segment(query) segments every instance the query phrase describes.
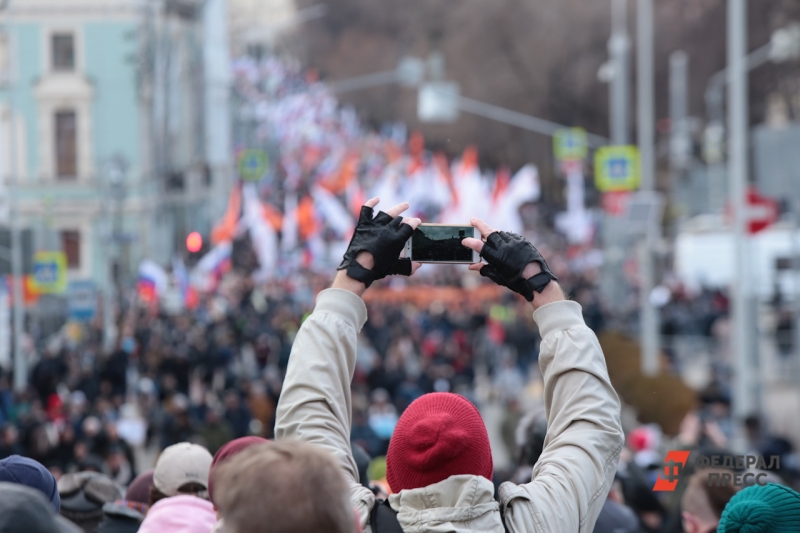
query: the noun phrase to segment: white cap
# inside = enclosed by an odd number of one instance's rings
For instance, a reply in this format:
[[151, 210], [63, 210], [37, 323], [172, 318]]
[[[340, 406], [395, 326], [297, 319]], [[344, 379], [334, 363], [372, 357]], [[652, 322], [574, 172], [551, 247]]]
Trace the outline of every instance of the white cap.
[[167, 447], [160, 456], [156, 465], [153, 477], [153, 484], [159, 491], [169, 497], [177, 495], [179, 488], [189, 483], [197, 483], [207, 488], [209, 472], [213, 458], [207, 449], [198, 445], [185, 442]]

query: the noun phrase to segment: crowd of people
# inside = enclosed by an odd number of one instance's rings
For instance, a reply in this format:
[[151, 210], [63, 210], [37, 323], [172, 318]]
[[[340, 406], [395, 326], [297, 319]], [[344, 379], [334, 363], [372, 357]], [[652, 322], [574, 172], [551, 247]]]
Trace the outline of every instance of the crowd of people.
[[[552, 278], [580, 307], [551, 296], [558, 311], [530, 316], [539, 296], [520, 298], [527, 290], [508, 273], [486, 279], [462, 266], [425, 266], [411, 278], [397, 277], [374, 283], [360, 301], [349, 294], [327, 292], [334, 274], [313, 257], [321, 242], [350, 238], [314, 189], [321, 184], [343, 205], [364, 201], [363, 191], [379, 188], [391, 198], [404, 193], [422, 201], [429, 191], [392, 180], [393, 189], [381, 185], [388, 171], [417, 174], [416, 185], [445, 177], [451, 165], [396, 125], [379, 133], [363, 131], [352, 111], [338, 109], [333, 95], [295, 68], [271, 61], [260, 64], [242, 60], [235, 65], [237, 90], [251, 106], [259, 138], [277, 142], [281, 160], [259, 184], [261, 195], [286, 199], [284, 218], [308, 195], [321, 213], [281, 232], [283, 259], [275, 264], [275, 275], [257, 276], [265, 253], [253, 236], [254, 224], [220, 235], [232, 241], [231, 263], [193, 303], [174, 308], [130, 292], [118, 301], [118, 338], [112, 350], [104, 350], [104, 324], [99, 317], [87, 323], [68, 322], [54, 337], [29, 343], [30, 374], [26, 391], [13, 391], [11, 372], [0, 371], [0, 533], [8, 523], [26, 524], [24, 531], [142, 532], [233, 533], [301, 531], [557, 531], [653, 533], [703, 533], [748, 522], [747, 503], [725, 512], [729, 500], [788, 501], [786, 509], [798, 509], [799, 464], [789, 441], [769, 433], [759, 418], [748, 419], [750, 451], [782, 458], [782, 470], [769, 472], [771, 485], [744, 490], [709, 487], [707, 471], [686, 470], [675, 492], [653, 492], [667, 450], [725, 454], [734, 433], [726, 384], [698, 396], [698, 407], [687, 414], [678, 436], [671, 440], [656, 426], [620, 420], [620, 408], [595, 337], [607, 327], [611, 314], [597, 291], [602, 255], [591, 243], [576, 245], [544, 224], [554, 213], [542, 204], [515, 205], [512, 226], [530, 241], [546, 259]], [[715, 336], [728, 311], [727, 296], [717, 290], [691, 295], [674, 286], [662, 307], [663, 335]], [[511, 461], [494, 466], [480, 410], [498, 404], [504, 414], [498, 437]], [[439, 216], [451, 199], [444, 179], [431, 200], [414, 205], [413, 216]], [[773, 531], [799, 531], [798, 521], [783, 509], [770, 514]], [[341, 275], [336, 273], [335, 290], [343, 292]]]
[[[364, 287], [340, 270], [330, 290], [330, 277], [304, 272], [282, 283], [255, 284], [243, 269], [249, 252], [245, 246], [214, 294], [204, 296], [195, 308], [171, 314], [155, 304], [132, 301], [120, 308], [120, 339], [112, 353], [103, 353], [101, 322], [65, 326], [32, 368], [28, 391], [12, 393], [8, 374], [0, 382], [0, 526], [10, 520], [26, 531], [144, 532], [245, 533], [263, 531], [266, 519], [276, 531], [394, 531], [392, 523], [405, 530], [438, 531], [429, 520], [446, 520], [446, 532], [467, 526], [493, 532], [502, 523], [510, 531], [552, 531], [708, 532], [720, 524], [747, 525], [751, 502], [726, 510], [729, 501], [751, 500], [768, 507], [786, 499], [763, 520], [767, 531], [790, 531], [797, 519], [780, 511], [800, 508], [800, 496], [789, 488], [797, 483], [798, 463], [787, 440], [767, 434], [758, 418], [747, 421], [752, 453], [782, 457], [782, 469], [764, 473], [772, 483], [743, 490], [709, 485], [709, 471], [687, 468], [675, 493], [653, 492], [667, 448], [706, 454], [727, 454], [730, 412], [724, 391], [710, 391], [700, 399], [703, 407], [688, 414], [676, 439], [668, 440], [654, 426], [629, 427], [624, 442], [618, 404], [592, 331], [581, 326], [592, 314], [554, 292], [531, 292], [539, 328], [532, 322], [530, 303], [508, 291], [485, 298], [448, 297], [427, 284], [428, 304], [409, 298], [419, 286], [410, 280], [378, 282], [360, 299]], [[518, 400], [527, 382], [543, 380], [544, 407], [521, 416], [513, 429], [512, 469], [493, 468], [486, 429], [474, 405], [481, 406], [480, 380], [495, 384], [491, 399]], [[351, 407], [350, 435], [339, 433], [343, 405]], [[463, 491], [488, 500], [444, 503]], [[437, 495], [434, 506], [415, 500], [418, 489]], [[505, 509], [501, 520], [487, 504], [496, 498]], [[529, 290], [506, 277], [499, 279], [523, 294]], [[352, 376], [338, 372], [336, 364], [352, 365]], [[460, 515], [435, 509], [467, 506]], [[560, 312], [550, 320], [541, 306]], [[544, 488], [552, 480], [563, 494]], [[583, 452], [569, 452], [572, 439]], [[564, 474], [578, 486], [562, 485]], [[470, 290], [493, 288], [488, 282]]]

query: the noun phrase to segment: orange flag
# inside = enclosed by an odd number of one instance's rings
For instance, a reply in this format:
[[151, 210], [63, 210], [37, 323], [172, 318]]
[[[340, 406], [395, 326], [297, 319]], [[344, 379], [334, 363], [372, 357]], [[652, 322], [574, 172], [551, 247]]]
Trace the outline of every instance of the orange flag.
[[221, 221], [213, 228], [211, 236], [212, 243], [216, 245], [224, 241], [229, 241], [233, 239], [241, 213], [241, 203], [242, 199], [241, 186], [237, 185], [231, 192], [229, 198], [228, 207]]
[[297, 213], [298, 227], [300, 236], [303, 240], [307, 240], [317, 232], [317, 224], [314, 204], [314, 200], [310, 195], [306, 195], [298, 202]]
[[281, 231], [283, 226], [283, 214], [277, 209], [270, 204], [264, 203], [262, 206], [262, 216], [270, 225], [275, 231]]

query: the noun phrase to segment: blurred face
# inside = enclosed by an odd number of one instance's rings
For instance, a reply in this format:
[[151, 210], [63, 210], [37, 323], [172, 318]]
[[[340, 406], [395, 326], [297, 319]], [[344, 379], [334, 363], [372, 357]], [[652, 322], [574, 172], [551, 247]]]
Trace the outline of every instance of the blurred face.
[[233, 394], [228, 394], [225, 399], [226, 410], [233, 410], [238, 408], [239, 404], [239, 400], [237, 395]]
[[17, 443], [18, 439], [18, 433], [15, 427], [9, 425], [3, 432], [2, 437], [3, 445], [10, 446]]
[[124, 461], [124, 455], [120, 453], [113, 453], [107, 458], [107, 462], [109, 466], [112, 470], [116, 471], [120, 469]]
[[86, 444], [82, 442], [80, 442], [75, 445], [74, 450], [74, 455], [76, 460], [80, 461], [84, 459], [88, 456], [88, 448]]
[[705, 524], [697, 517], [687, 512], [682, 512], [682, 522], [685, 533], [710, 533], [717, 530], [717, 524]]

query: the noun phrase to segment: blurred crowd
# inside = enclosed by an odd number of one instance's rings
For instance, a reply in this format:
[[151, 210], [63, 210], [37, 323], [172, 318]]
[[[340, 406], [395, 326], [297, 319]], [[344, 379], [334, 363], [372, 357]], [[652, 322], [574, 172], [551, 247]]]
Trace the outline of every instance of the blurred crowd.
[[[254, 277], [261, 254], [246, 231], [234, 238], [231, 268], [191, 305], [169, 308], [130, 292], [118, 301], [118, 338], [111, 350], [104, 349], [104, 325], [100, 316], [87, 323], [67, 322], [53, 338], [36, 340], [27, 347], [31, 368], [27, 390], [14, 393], [11, 372], [0, 372], [0, 461], [19, 455], [38, 461], [54, 476], [65, 495], [90, 493], [98, 507], [83, 531], [94, 533], [100, 522], [102, 503], [133, 501], [152, 506], [152, 469], [162, 451], [192, 443], [193, 467], [245, 436], [273, 439], [276, 409], [294, 337], [314, 306], [316, 294], [330, 285], [330, 277], [299, 261], [280, 265], [282, 274], [266, 281]], [[540, 338], [528, 305], [514, 294], [488, 291], [478, 275], [454, 266], [425, 267], [413, 278], [379, 282], [367, 301], [369, 319], [359, 337], [353, 392], [351, 440], [363, 479], [377, 495], [387, 493], [384, 456], [400, 415], [416, 399], [429, 392], [456, 392], [480, 407], [499, 404], [502, 415], [498, 436], [511, 460], [509, 467], [496, 470], [495, 481], [527, 482], [544, 445], [547, 428], [542, 409], [529, 409], [540, 401], [538, 359]], [[353, 112], [338, 109], [332, 95], [285, 64], [240, 62], [235, 67], [240, 96], [251, 103], [259, 137], [278, 140], [281, 155], [280, 176], [269, 176], [259, 184], [262, 195], [278, 188], [308, 194], [316, 181], [326, 182], [346, 204], [363, 200], [362, 188], [372, 187], [403, 146], [410, 164], [437, 168], [436, 157], [407, 146], [405, 129], [395, 125], [380, 133], [363, 133]], [[696, 408], [687, 414], [676, 438], [668, 438], [657, 425], [640, 425], [634, 417], [626, 422], [627, 442], [598, 532], [703, 532], [690, 526], [722, 511], [733, 490], [708, 492], [709, 507], [686, 509], [701, 489], [689, 468], [675, 493], [657, 493], [652, 490], [667, 451], [681, 449], [703, 454], [728, 453], [734, 433], [727, 382], [714, 382], [698, 399]], [[530, 202], [519, 210], [521, 230], [540, 250], [568, 294], [582, 306], [585, 323], [599, 335], [620, 313], [604, 306], [597, 287], [603, 254], [592, 245], [569, 245], [565, 237], [550, 229], [555, 207]], [[692, 293], [675, 284], [659, 289], [663, 336], [724, 337], [729, 304], [725, 292], [706, 290]], [[772, 481], [797, 488], [800, 481], [800, 464], [789, 440], [768, 432], [767, 423], [753, 415], [747, 422], [748, 449], [757, 454], [781, 457], [782, 470], [769, 472]], [[301, 226], [298, 237], [312, 250], [315, 242], [344, 237], [334, 227], [308, 235]], [[354, 183], [340, 171], [357, 144], [361, 168]], [[122, 490], [144, 474], [145, 494], [132, 501]], [[208, 464], [192, 494], [207, 497]], [[159, 498], [179, 497], [161, 481]], [[676, 357], [669, 342], [665, 348], [677, 368]], [[106, 484], [113, 489], [91, 488], [92, 483]]]
[[[57, 474], [82, 470], [105, 472], [123, 485], [148, 466], [148, 456], [134, 450], [159, 450], [185, 440], [205, 445], [213, 453], [231, 439], [249, 435], [272, 437], [276, 405], [294, 336], [312, 307], [316, 293], [331, 283], [327, 277], [305, 272], [280, 282], [257, 285], [236, 267], [222, 279], [215, 293], [201, 297], [195, 308], [169, 313], [159, 306], [130, 302], [121, 308], [119, 341], [111, 352], [103, 352], [103, 324], [100, 317], [86, 324], [68, 323], [35, 353], [27, 391], [12, 393], [10, 372], [0, 375], [0, 458], [19, 453], [38, 460]], [[404, 300], [367, 302], [370, 318], [360, 337], [358, 363], [353, 385], [354, 397], [353, 439], [372, 455], [383, 455], [399, 414], [419, 395], [435, 391], [459, 392], [479, 404], [477, 382], [487, 384], [488, 394], [504, 402], [519, 398], [529, 381], [536, 378], [539, 338], [527, 305], [511, 294], [485, 299], [469, 299], [467, 289], [457, 288], [461, 297], [445, 296], [425, 302]], [[589, 318], [602, 325], [602, 313], [587, 301]], [[396, 294], [389, 283], [383, 283], [385, 293]], [[450, 278], [458, 280], [461, 273], [453, 267]], [[588, 299], [592, 289], [581, 288], [582, 297]]]

